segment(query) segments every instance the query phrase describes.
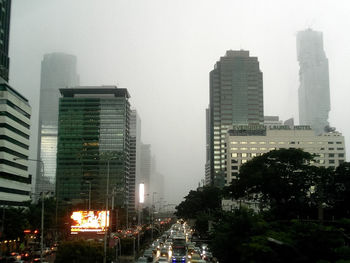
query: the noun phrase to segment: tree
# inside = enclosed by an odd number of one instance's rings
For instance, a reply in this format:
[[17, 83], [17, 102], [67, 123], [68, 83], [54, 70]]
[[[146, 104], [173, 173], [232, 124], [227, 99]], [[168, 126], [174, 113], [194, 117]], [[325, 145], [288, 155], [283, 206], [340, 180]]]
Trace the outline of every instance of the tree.
[[241, 167], [238, 180], [233, 180], [229, 189], [233, 198], [242, 198], [253, 199], [259, 202], [262, 209], [269, 209], [275, 217], [283, 219], [294, 218], [300, 216], [308, 216], [315, 212], [317, 206], [310, 199], [311, 193], [317, 182], [319, 168], [309, 165], [313, 159], [312, 155], [300, 149], [281, 149], [268, 152], [261, 156], [256, 157], [246, 163]]
[[346, 162], [338, 166], [330, 178], [329, 182], [325, 188], [325, 192], [327, 195], [327, 201], [326, 203], [329, 208], [330, 206], [330, 213], [335, 216], [339, 218], [350, 218], [350, 163]]
[[2, 240], [9, 239], [14, 239], [21, 238], [25, 235], [23, 231], [29, 227], [29, 223], [25, 215], [25, 208], [18, 208], [10, 207], [8, 208], [3, 208], [0, 210], [1, 212], [1, 218], [3, 215], [4, 221], [4, 222], [0, 223], [4, 225], [3, 233], [1, 233], [1, 238]]
[[61, 243], [57, 252], [55, 263], [56, 262], [58, 263], [63, 262], [85, 262], [89, 263], [101, 262], [103, 258], [103, 243], [96, 242], [92, 241], [78, 240], [71, 241], [66, 241]]
[[179, 204], [176, 208], [176, 216], [186, 219], [191, 219], [189, 218], [195, 219], [197, 214], [204, 212], [209, 214], [221, 208], [221, 195], [222, 197], [221, 191], [219, 188], [211, 186], [205, 186], [195, 191], [191, 190], [185, 198], [185, 200]]

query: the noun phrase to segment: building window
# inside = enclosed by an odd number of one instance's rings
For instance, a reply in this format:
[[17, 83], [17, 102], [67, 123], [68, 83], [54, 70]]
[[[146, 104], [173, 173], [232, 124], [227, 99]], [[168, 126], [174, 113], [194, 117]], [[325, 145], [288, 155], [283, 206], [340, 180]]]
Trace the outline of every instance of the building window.
[[290, 144], [295, 144], [295, 142], [293, 141], [291, 141]]
[[342, 142], [338, 141], [337, 140], [336, 144], [342, 144]]
[[242, 153], [242, 157], [247, 157], [247, 153]]
[[338, 157], [344, 157], [344, 155], [345, 154], [342, 153], [338, 154]]
[[331, 159], [329, 160], [329, 164], [334, 164], [335, 162], [335, 160]]
[[267, 150], [267, 148], [260, 148], [260, 150]]
[[238, 154], [236, 153], [231, 153], [231, 157], [238, 157]]
[[344, 160], [339, 160], [339, 164], [343, 164], [344, 162]]
[[235, 151], [239, 149], [235, 147], [233, 147], [232, 146], [231, 151]]
[[241, 148], [239, 149], [241, 150], [247, 150], [249, 148], [243, 147]]
[[344, 148], [340, 147], [341, 148], [337, 148], [337, 150], [344, 150]]
[[243, 164], [247, 162], [247, 160], [242, 160], [241, 163]]
[[332, 157], [334, 157], [334, 155], [335, 154], [331, 153], [327, 156]]
[[258, 149], [254, 147], [252, 148], [250, 149], [252, 150], [256, 150]]
[[257, 144], [257, 142], [250, 142], [250, 144]]
[[231, 166], [231, 169], [234, 170], [238, 170], [238, 166]]
[[329, 148], [329, 150], [334, 150], [334, 148]]
[[329, 141], [328, 144], [333, 144], [333, 142], [331, 141]]
[[247, 142], [241, 142], [241, 144], [247, 144]]
[[266, 142], [259, 142], [259, 144], [266, 144]]
[[270, 141], [270, 144], [276, 144], [276, 142], [272, 141]]
[[238, 161], [234, 159], [231, 159], [231, 163], [238, 163]]
[[280, 142], [277, 144], [285, 144], [285, 142]]
[[231, 141], [231, 144], [237, 144], [239, 143], [235, 141]]

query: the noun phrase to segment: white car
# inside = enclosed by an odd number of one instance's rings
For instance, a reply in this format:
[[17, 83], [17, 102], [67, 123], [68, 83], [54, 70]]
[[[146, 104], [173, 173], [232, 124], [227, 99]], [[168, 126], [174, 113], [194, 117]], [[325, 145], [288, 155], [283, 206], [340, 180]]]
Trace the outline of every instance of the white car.
[[155, 262], [159, 263], [164, 262], [162, 263], [166, 262], [170, 262], [169, 261], [167, 257], [159, 257], [157, 261]]

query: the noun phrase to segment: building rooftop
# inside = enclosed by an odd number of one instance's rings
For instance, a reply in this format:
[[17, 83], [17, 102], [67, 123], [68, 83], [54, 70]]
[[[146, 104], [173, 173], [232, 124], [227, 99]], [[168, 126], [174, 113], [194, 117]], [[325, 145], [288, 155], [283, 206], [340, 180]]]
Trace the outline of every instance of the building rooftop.
[[63, 97], [80, 97], [83, 95], [88, 95], [89, 97], [93, 97], [90, 95], [113, 95], [116, 97], [123, 97], [130, 98], [130, 95], [127, 89], [121, 88], [117, 88], [117, 86], [75, 86], [77, 87], [67, 88], [62, 88], [61, 87], [60, 92]]

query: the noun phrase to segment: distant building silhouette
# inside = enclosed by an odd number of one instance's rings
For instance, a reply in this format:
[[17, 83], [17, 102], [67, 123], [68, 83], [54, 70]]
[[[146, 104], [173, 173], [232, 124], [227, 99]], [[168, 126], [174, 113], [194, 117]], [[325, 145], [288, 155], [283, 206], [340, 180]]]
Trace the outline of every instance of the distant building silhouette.
[[38, 139], [38, 146], [37, 159], [41, 159], [44, 163], [45, 172], [44, 173], [45, 178], [41, 177], [43, 176], [39, 162], [37, 166], [36, 181], [35, 192], [38, 193], [45, 191], [55, 191], [56, 163], [57, 141], [58, 111], [58, 104], [60, 96], [59, 89], [69, 87], [77, 86], [79, 83], [79, 79], [76, 68], [77, 64], [77, 60], [75, 56], [62, 53], [53, 53], [49, 54], [45, 54], [41, 64], [41, 75], [40, 98], [39, 116]]
[[300, 83], [299, 90], [299, 121], [301, 125], [310, 125], [317, 134], [321, 134], [324, 130], [325, 127], [329, 125], [328, 120], [328, 116], [330, 109], [329, 71], [328, 68], [328, 60], [325, 54], [323, 46], [323, 37], [321, 32], [310, 30], [312, 29], [308, 29], [297, 33], [297, 55], [300, 67], [299, 74]]
[[207, 130], [209, 141], [209, 156], [207, 156], [206, 171], [206, 184], [212, 184], [222, 186], [225, 184], [226, 163], [225, 142], [225, 136], [228, 128], [234, 125], [260, 124], [264, 122], [263, 107], [263, 77], [259, 67], [259, 63], [257, 57], [250, 57], [249, 51], [241, 50], [237, 51], [229, 50], [216, 64], [214, 69], [210, 73], [210, 97], [209, 112], [207, 112]]

